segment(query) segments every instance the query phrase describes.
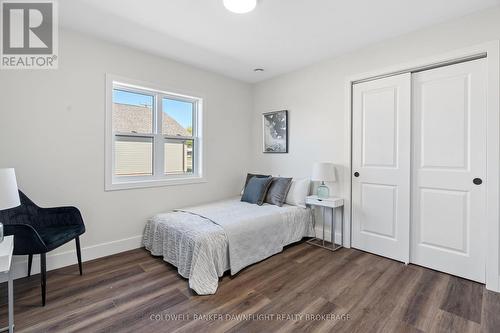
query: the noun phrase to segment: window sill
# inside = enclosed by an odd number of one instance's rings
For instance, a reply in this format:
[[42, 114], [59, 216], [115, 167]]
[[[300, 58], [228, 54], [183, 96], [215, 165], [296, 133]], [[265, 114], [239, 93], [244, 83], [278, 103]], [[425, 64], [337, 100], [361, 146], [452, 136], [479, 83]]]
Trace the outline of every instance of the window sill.
[[185, 178], [162, 179], [160, 180], [147, 180], [129, 181], [125, 181], [121, 182], [117, 181], [112, 183], [106, 183], [105, 187], [105, 191], [114, 191], [131, 189], [146, 188], [173, 186], [192, 184], [196, 184], [207, 183], [206, 178], [202, 177], [187, 177]]

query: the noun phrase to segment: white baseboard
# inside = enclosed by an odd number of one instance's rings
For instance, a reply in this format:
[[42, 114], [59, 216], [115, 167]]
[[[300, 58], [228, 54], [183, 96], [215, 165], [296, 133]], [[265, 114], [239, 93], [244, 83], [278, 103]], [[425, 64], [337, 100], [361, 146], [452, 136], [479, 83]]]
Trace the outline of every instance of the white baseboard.
[[[142, 235], [133, 237], [81, 248], [83, 262], [111, 255], [122, 252], [139, 248], [142, 246]], [[73, 250], [59, 253], [47, 254], [47, 271], [52, 270], [71, 265], [77, 264], [76, 248]], [[21, 278], [27, 276], [27, 269], [28, 255], [22, 256], [13, 256], [12, 271], [14, 279]], [[36, 274], [40, 272], [40, 256], [36, 254], [33, 258], [32, 269], [31, 274]], [[0, 282], [4, 282], [6, 279], [0, 280]]]

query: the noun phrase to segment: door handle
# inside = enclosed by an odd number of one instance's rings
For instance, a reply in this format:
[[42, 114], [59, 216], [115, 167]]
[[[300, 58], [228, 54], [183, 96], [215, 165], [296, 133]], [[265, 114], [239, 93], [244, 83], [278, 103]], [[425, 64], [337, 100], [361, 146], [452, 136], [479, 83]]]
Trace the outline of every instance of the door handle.
[[473, 181], [474, 184], [477, 185], [481, 185], [482, 183], [482, 179], [480, 178], [474, 178]]
[[359, 175], [359, 172], [354, 172], [354, 176], [357, 177], [359, 177], [360, 173]]

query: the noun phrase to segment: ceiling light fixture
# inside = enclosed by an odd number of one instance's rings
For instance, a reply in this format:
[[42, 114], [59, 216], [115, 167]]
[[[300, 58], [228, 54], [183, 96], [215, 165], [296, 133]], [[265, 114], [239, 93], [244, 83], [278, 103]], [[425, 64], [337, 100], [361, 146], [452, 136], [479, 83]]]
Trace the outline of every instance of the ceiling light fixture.
[[227, 10], [231, 11], [232, 12], [240, 14], [243, 13], [247, 13], [255, 9], [255, 8], [257, 4], [257, 0], [223, 0], [223, 3]]

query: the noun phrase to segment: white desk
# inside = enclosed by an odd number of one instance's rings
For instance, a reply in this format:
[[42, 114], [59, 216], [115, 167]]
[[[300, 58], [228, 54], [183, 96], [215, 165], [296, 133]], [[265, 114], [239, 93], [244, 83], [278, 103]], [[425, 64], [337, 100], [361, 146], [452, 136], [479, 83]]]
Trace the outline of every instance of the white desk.
[[14, 324], [13, 302], [14, 298], [13, 291], [13, 280], [11, 268], [13, 250], [14, 242], [14, 236], [5, 236], [3, 241], [0, 244], [0, 276], [8, 276], [8, 326], [4, 328], [0, 329], [2, 332], [7, 330], [11, 333], [13, 332]]
[[[343, 247], [343, 208], [344, 202], [342, 198], [335, 197], [331, 197], [323, 199], [318, 198], [316, 195], [306, 197], [306, 204], [310, 206], [316, 206], [321, 207], [322, 217], [322, 230], [323, 234], [321, 239], [316, 237], [308, 241], [309, 244], [322, 247], [330, 250], [335, 251]], [[331, 233], [331, 247], [325, 245], [325, 208], [332, 208]], [[341, 209], [341, 240], [340, 244], [335, 244], [336, 216], [336, 209]], [[314, 218], [314, 212], [313, 215]]]

